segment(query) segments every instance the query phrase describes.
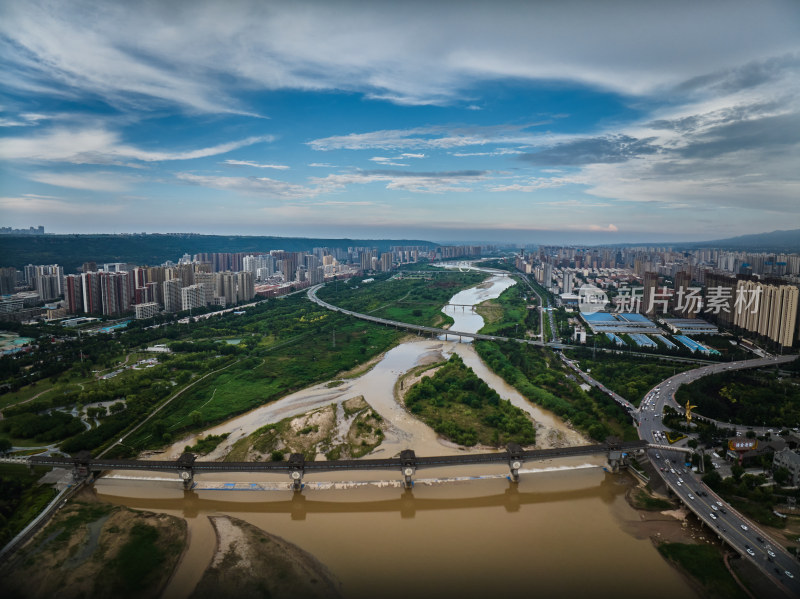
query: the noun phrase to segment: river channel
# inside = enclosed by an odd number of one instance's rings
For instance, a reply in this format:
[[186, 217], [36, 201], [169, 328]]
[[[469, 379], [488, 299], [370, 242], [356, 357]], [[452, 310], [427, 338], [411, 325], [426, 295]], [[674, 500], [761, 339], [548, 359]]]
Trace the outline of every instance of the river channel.
[[[245, 520], [310, 552], [341, 581], [343, 596], [356, 598], [425, 596], [470, 598], [499, 596], [590, 597], [697, 597], [683, 577], [660, 557], [641, 521], [640, 513], [629, 506], [624, 496], [631, 484], [629, 477], [605, 473], [602, 456], [526, 464], [518, 486], [507, 481], [503, 466], [474, 466], [418, 471], [412, 492], [399, 487], [399, 472], [347, 473], [350, 484], [330, 484], [343, 479], [343, 473], [306, 476], [303, 494], [268, 489], [270, 481], [288, 482], [250, 474], [197, 476], [198, 488], [184, 493], [177, 478], [170, 480], [142, 474], [149, 481], [113, 474], [94, 483], [99, 499], [135, 508], [186, 517], [189, 527], [189, 546], [164, 596], [171, 599], [188, 598], [212, 557], [216, 540], [208, 516], [224, 514]], [[471, 344], [437, 339], [418, 339], [400, 344], [384, 354], [368, 372], [335, 388], [316, 385], [205, 431], [214, 434], [226, 432], [231, 436], [206, 460], [223, 455], [232, 443], [266, 424], [361, 394], [387, 422], [386, 441], [371, 455], [385, 458], [411, 446], [419, 456], [459, 453], [465, 450], [440, 441], [431, 429], [410, 416], [393, 398], [397, 377], [417, 365], [437, 361], [455, 352], [503, 397], [527, 411], [537, 422], [537, 446], [577, 445], [587, 442], [556, 417], [533, 406], [481, 362]], [[454, 296], [450, 304], [473, 305], [497, 296], [514, 281], [495, 275], [487, 283]], [[484, 324], [469, 307], [450, 306], [446, 313], [455, 318], [454, 331], [475, 332]], [[234, 483], [259, 483], [259, 491], [220, 490]], [[161, 455], [174, 458], [192, 438], [184, 438]]]

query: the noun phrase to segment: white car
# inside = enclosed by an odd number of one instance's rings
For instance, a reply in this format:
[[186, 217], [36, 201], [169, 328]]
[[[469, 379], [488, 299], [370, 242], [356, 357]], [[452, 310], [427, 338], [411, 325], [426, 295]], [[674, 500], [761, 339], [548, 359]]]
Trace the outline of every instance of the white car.
[[747, 531], [748, 531], [748, 527], [744, 524], [742, 524], [740, 525], [742, 530]]
[[786, 576], [790, 578], [794, 578], [794, 575], [788, 570], [784, 572]]
[[717, 516], [713, 513], [711, 513], [709, 514], [712, 519], [716, 520], [717, 518]]
[[767, 552], [770, 557], [776, 557], [776, 555], [771, 549], [767, 549]]
[[689, 492], [688, 497], [690, 500], [694, 500], [694, 496], [690, 493]]
[[719, 509], [716, 505], [712, 504], [711, 503], [711, 508], [716, 511]]
[[755, 556], [755, 554], [753, 550], [751, 548], [747, 547], [746, 550], [749, 555], [754, 556]]

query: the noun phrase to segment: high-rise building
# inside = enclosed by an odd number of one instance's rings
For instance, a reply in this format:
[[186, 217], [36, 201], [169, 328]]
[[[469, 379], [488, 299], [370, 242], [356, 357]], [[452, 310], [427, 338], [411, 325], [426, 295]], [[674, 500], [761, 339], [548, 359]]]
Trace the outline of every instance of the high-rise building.
[[134, 298], [133, 279], [129, 272], [122, 271], [120, 272], [103, 272], [99, 273], [100, 279], [100, 286], [102, 309], [103, 315], [115, 316], [130, 311]]
[[17, 270], [13, 267], [0, 268], [0, 295], [10, 295], [14, 293], [17, 282]]
[[573, 273], [570, 271], [565, 271], [563, 277], [563, 293], [567, 294], [571, 294], [573, 290]]
[[371, 250], [363, 250], [360, 255], [360, 266], [362, 271], [365, 272], [373, 269], [373, 265], [372, 260], [375, 256], [375, 252]]
[[179, 279], [172, 279], [164, 282], [163, 286], [164, 308], [166, 312], [175, 313], [181, 311], [181, 287]]
[[286, 282], [290, 282], [295, 280], [297, 270], [299, 263], [299, 257], [297, 253], [291, 252], [285, 252], [282, 261], [281, 271]]
[[324, 266], [318, 266], [308, 272], [310, 285], [315, 285], [320, 284], [324, 282]]
[[380, 261], [381, 263], [380, 270], [384, 272], [389, 272], [392, 268], [392, 259], [393, 257], [391, 252], [385, 252], [381, 254]]
[[799, 289], [792, 285], [774, 285], [748, 280], [740, 280], [737, 285], [734, 306], [734, 325], [767, 338], [785, 347], [791, 346], [794, 342], [797, 326]]
[[693, 299], [691, 284], [692, 278], [690, 273], [684, 270], [675, 273], [674, 282], [674, 289], [672, 310], [674, 314], [683, 318], [695, 318], [702, 307], [698, 304], [698, 300]]
[[194, 284], [187, 287], [182, 287], [180, 291], [181, 295], [181, 309], [185, 311], [199, 308], [205, 306], [205, 290], [203, 285], [199, 284]]
[[159, 304], [155, 302], [149, 302], [145, 303], [137, 304], [134, 307], [136, 319], [148, 319], [153, 317], [159, 313], [160, 309]]
[[648, 316], [653, 316], [656, 311], [655, 299], [658, 281], [658, 275], [654, 272], [644, 272], [644, 287], [642, 299], [641, 310]]
[[213, 304], [215, 291], [216, 291], [216, 281], [215, 283], [216, 273], [196, 272], [195, 275], [195, 280], [196, 284], [203, 285], [204, 291], [205, 305], [209, 305]]
[[254, 280], [253, 272], [241, 271], [237, 273], [237, 297], [239, 302], [250, 301], [255, 297]]
[[102, 299], [100, 285], [100, 273], [96, 271], [92, 271], [81, 274], [81, 279], [83, 303], [83, 312], [91, 314], [102, 313]]
[[76, 314], [84, 311], [83, 296], [82, 276], [73, 274], [65, 276], [65, 300], [68, 313], [72, 314]]

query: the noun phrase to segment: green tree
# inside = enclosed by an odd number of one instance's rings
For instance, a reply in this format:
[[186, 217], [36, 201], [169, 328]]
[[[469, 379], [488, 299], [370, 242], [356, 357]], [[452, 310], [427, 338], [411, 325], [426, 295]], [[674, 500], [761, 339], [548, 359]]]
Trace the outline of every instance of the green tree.
[[775, 469], [773, 473], [773, 478], [775, 482], [779, 485], [783, 486], [789, 481], [790, 471], [784, 467], [780, 467]]

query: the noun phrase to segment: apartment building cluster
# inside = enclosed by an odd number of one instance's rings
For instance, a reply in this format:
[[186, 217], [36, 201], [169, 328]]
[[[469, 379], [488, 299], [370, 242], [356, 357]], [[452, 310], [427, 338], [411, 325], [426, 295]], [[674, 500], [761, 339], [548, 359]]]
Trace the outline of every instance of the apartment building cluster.
[[[28, 265], [21, 271], [12, 267], [0, 268], [0, 311], [3, 319], [24, 320], [44, 316], [47, 311], [52, 315], [77, 314], [119, 316], [133, 312], [137, 318], [149, 318], [163, 311], [171, 313], [213, 306], [228, 306], [252, 300], [257, 294], [267, 297], [281, 295], [295, 289], [324, 282], [326, 277], [349, 276], [359, 271], [389, 271], [397, 264], [417, 262], [421, 258], [431, 258], [435, 252], [426, 246], [394, 246], [387, 252], [380, 252], [374, 247], [357, 247], [339, 248], [315, 247], [309, 252], [294, 252], [275, 250], [262, 253], [229, 252], [185, 254], [176, 262], [168, 261], [158, 266], [143, 266], [127, 263], [99, 263], [87, 260], [74, 274], [65, 275], [63, 267], [56, 265]], [[42, 307], [42, 303], [61, 299], [60, 303]]]
[[759, 336], [783, 347], [791, 347], [800, 336], [800, 254], [730, 252], [711, 249], [681, 251], [660, 247], [590, 248], [541, 247], [519, 254], [516, 259], [516, 269], [532, 274], [541, 285], [560, 296], [565, 303], [578, 303], [575, 293], [583, 283], [590, 283], [604, 290], [616, 293], [632, 287], [637, 294], [635, 311], [652, 318], [658, 314], [669, 313], [678, 318], [691, 319], [701, 316], [720, 326], [739, 330]]

